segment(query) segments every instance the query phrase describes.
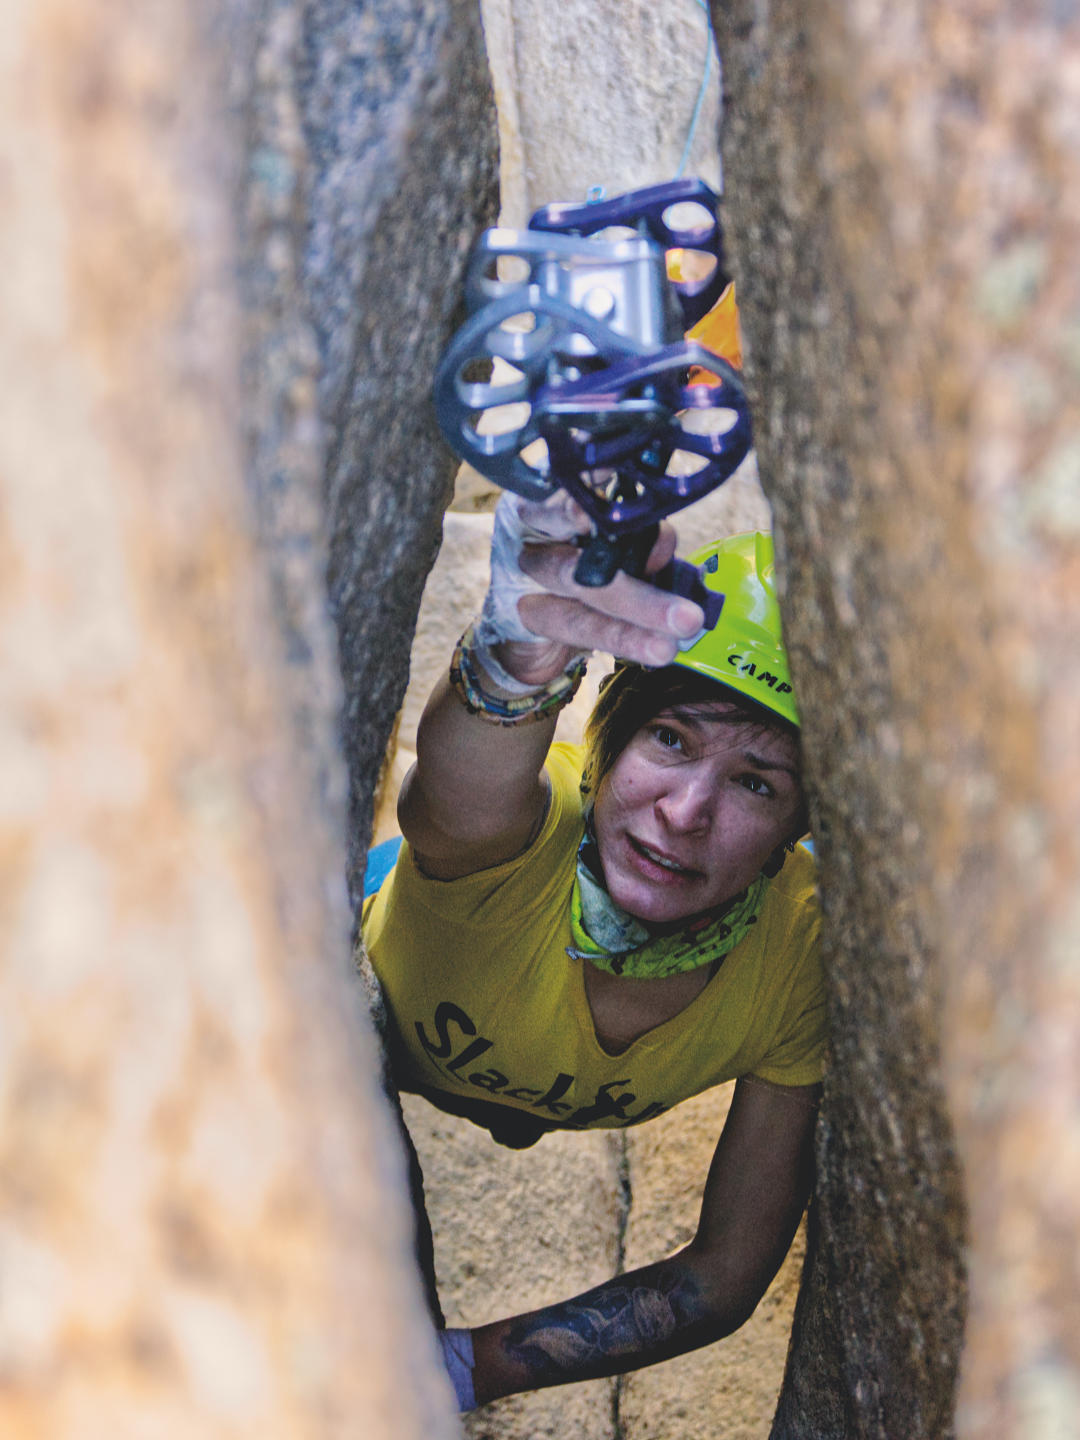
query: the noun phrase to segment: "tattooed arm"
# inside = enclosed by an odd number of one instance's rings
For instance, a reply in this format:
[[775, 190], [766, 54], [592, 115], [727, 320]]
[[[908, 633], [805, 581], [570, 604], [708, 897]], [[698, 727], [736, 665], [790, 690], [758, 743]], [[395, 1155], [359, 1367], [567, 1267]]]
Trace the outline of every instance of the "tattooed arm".
[[806, 1203], [812, 1179], [812, 1141], [818, 1087], [780, 1087], [749, 1079], [737, 1083], [729, 1115], [710, 1167], [697, 1233], [689, 1245], [672, 1257], [611, 1280], [575, 1298], [533, 1312], [490, 1324], [473, 1332], [477, 1404], [514, 1392], [620, 1373], [660, 1361], [719, 1339], [748, 1319], [786, 1254]]

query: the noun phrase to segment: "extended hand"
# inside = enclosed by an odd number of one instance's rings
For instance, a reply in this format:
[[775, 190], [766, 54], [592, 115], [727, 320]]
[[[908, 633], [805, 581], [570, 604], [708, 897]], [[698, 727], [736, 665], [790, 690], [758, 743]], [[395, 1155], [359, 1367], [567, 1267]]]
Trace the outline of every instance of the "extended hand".
[[[659, 667], [673, 661], [680, 641], [696, 634], [704, 622], [700, 606], [619, 571], [609, 585], [598, 588], [580, 586], [572, 576], [582, 551], [568, 540], [588, 529], [587, 517], [563, 494], [539, 505], [511, 496], [501, 497], [492, 556], [492, 588], [485, 606], [486, 636], [503, 668], [522, 683], [542, 685], [562, 671], [574, 655], [596, 649], [642, 664]], [[646, 577], [663, 568], [675, 551], [675, 533], [664, 523], [646, 565]]]

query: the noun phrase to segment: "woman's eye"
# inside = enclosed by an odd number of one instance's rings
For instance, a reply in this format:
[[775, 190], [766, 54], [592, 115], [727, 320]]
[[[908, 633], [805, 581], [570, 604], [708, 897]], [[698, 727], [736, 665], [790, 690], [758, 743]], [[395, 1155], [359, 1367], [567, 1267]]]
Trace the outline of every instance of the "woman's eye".
[[762, 795], [771, 796], [773, 792], [771, 786], [759, 775], [750, 773], [738, 776], [738, 783], [753, 793]]
[[667, 726], [659, 725], [653, 728], [653, 738], [663, 747], [671, 749], [679, 747], [681, 743], [681, 738], [677, 731]]

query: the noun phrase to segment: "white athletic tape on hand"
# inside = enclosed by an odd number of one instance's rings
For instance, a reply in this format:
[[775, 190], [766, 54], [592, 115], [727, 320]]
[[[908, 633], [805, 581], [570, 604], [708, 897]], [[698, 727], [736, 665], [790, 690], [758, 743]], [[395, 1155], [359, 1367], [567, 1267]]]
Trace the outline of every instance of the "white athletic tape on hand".
[[479, 658], [493, 680], [512, 693], [527, 693], [532, 687], [523, 685], [507, 673], [490, 652], [492, 647], [504, 641], [535, 643], [543, 639], [526, 627], [519, 615], [518, 602], [522, 596], [548, 593], [544, 587], [523, 573], [519, 565], [524, 544], [574, 540], [588, 523], [580, 510], [565, 492], [560, 491], [544, 502], [530, 502], [508, 491], [502, 495], [496, 508], [490, 560], [491, 576], [481, 615], [473, 633], [481, 649]]
[[580, 511], [565, 493], [561, 491], [545, 502], [530, 502], [515, 494], [503, 493], [496, 508], [491, 551], [491, 579], [477, 633], [480, 640], [489, 645], [506, 640], [532, 642], [539, 638], [524, 625], [518, 613], [518, 601], [522, 596], [546, 593], [544, 587], [523, 573], [519, 565], [524, 544], [573, 540], [581, 532], [583, 521]]

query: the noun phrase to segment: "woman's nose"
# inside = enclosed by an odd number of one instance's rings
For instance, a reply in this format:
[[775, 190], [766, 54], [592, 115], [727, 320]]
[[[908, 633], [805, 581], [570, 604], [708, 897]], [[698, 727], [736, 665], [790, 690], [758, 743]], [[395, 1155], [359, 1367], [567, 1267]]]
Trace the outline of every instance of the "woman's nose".
[[668, 784], [655, 802], [656, 808], [667, 825], [675, 831], [695, 832], [707, 829], [713, 820], [717, 804], [716, 787], [707, 776], [690, 773], [689, 767], [674, 766], [669, 776]]

